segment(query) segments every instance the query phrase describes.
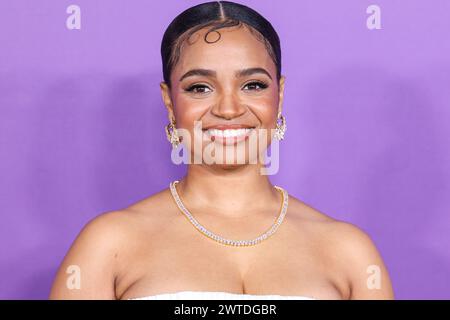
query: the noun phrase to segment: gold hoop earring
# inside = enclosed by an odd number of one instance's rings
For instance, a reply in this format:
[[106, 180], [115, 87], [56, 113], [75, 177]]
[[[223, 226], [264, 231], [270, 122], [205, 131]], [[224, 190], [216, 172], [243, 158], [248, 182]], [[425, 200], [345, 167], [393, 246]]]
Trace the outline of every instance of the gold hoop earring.
[[168, 140], [172, 145], [172, 148], [175, 149], [180, 143], [181, 142], [175, 125], [176, 125], [175, 120], [172, 118], [170, 123], [169, 124], [165, 126], [166, 135]]
[[[277, 120], [275, 131], [274, 138], [280, 141], [284, 139], [284, 135], [287, 129], [286, 120], [284, 116], [280, 114]], [[281, 119], [281, 124], [280, 122]]]

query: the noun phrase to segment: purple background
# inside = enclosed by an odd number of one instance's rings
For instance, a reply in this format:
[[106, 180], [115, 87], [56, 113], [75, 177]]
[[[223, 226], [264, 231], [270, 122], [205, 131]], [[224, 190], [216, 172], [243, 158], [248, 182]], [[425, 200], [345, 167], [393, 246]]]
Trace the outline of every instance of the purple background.
[[[270, 20], [279, 33], [282, 42], [283, 72], [287, 77], [284, 108], [288, 129], [281, 145], [281, 171], [270, 179], [307, 203], [333, 217], [354, 223], [370, 234], [379, 249], [391, 274], [396, 298], [450, 299], [450, 254], [449, 250], [450, 214], [450, 1], [388, 1], [263, 1], [240, 1], [254, 8]], [[186, 168], [173, 165], [170, 160], [170, 146], [163, 131], [168, 118], [158, 89], [162, 76], [159, 46], [165, 28], [178, 13], [199, 1], [182, 1], [56, 0], [24, 1], [2, 0], [0, 7], [0, 299], [46, 299], [57, 268], [73, 240], [87, 221], [102, 212], [119, 209], [167, 187], [170, 181], [183, 175]], [[381, 6], [382, 30], [367, 30], [366, 9], [371, 3]], [[65, 24], [69, 4], [81, 6], [81, 30], [68, 30]]]

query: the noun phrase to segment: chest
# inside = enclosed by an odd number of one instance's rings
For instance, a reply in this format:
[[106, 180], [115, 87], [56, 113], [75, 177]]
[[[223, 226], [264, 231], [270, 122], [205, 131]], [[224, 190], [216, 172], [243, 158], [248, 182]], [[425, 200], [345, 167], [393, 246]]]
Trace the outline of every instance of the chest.
[[129, 252], [116, 288], [117, 295], [124, 299], [135, 297], [188, 290], [199, 291], [220, 291], [253, 294], [270, 294], [311, 296], [321, 299], [340, 299], [342, 295], [336, 283], [332, 268], [330, 269], [317, 247], [310, 243], [306, 245], [302, 239], [289, 233], [289, 229], [285, 228], [283, 232], [277, 234], [255, 246], [237, 247], [222, 245], [204, 236], [197, 231], [193, 233], [173, 235], [167, 239], [163, 231], [157, 239], [150, 239]]

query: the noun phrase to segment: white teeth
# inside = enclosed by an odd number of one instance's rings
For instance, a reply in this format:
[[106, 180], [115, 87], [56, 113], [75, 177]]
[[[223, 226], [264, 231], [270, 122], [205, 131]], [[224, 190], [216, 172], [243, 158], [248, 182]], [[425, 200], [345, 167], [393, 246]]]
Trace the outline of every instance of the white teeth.
[[210, 136], [214, 136], [225, 137], [225, 138], [230, 137], [236, 137], [240, 136], [245, 135], [248, 133], [253, 129], [251, 128], [242, 128], [240, 129], [228, 129], [224, 130], [212, 129], [208, 129], [207, 132]]

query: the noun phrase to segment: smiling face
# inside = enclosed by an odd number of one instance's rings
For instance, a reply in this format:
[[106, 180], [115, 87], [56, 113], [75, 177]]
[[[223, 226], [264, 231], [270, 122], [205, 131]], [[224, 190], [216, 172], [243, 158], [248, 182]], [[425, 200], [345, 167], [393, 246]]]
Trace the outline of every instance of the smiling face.
[[[264, 149], [270, 144], [272, 131], [275, 127], [277, 116], [281, 111], [284, 87], [284, 76], [278, 83], [276, 66], [263, 43], [244, 25], [240, 27], [222, 28], [215, 32], [210, 32], [207, 36], [208, 43], [203, 40], [208, 28], [199, 30], [191, 36], [188, 43], [183, 43], [178, 62], [174, 67], [171, 74], [171, 89], [162, 81], [161, 86], [163, 99], [169, 113], [169, 119], [174, 118], [176, 122], [176, 127], [188, 130], [191, 137], [194, 137], [194, 121], [201, 121], [204, 134], [202, 138], [202, 149], [194, 151], [203, 153], [207, 144], [214, 144], [215, 148], [222, 148], [224, 155], [227, 148], [248, 148], [248, 135], [262, 132], [268, 130], [267, 138], [268, 142]], [[246, 164], [250, 160], [249, 153], [245, 152]], [[192, 151], [193, 141], [185, 146]], [[233, 162], [227, 155], [227, 163]], [[235, 153], [232, 158], [237, 158]]]

